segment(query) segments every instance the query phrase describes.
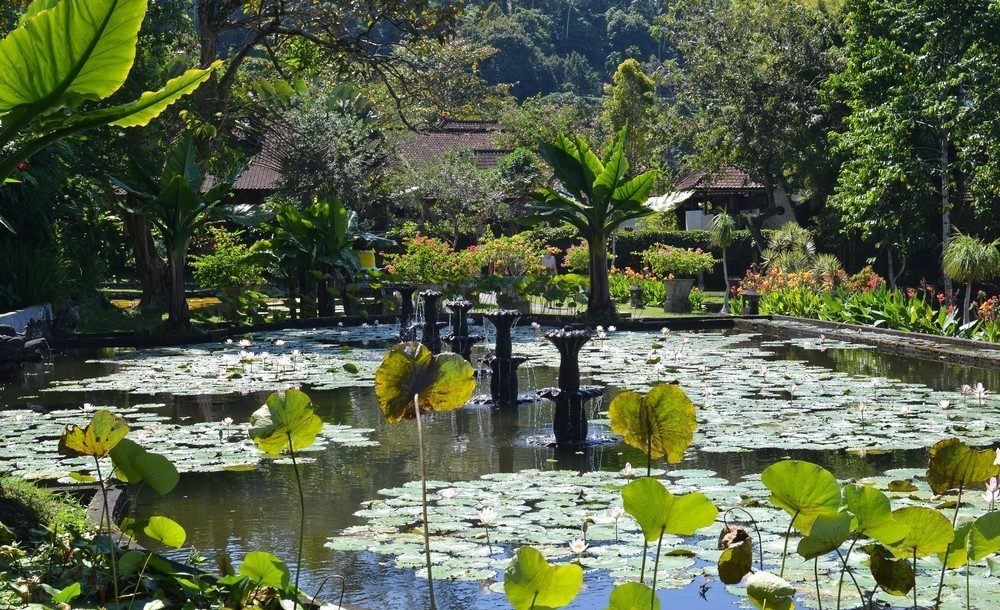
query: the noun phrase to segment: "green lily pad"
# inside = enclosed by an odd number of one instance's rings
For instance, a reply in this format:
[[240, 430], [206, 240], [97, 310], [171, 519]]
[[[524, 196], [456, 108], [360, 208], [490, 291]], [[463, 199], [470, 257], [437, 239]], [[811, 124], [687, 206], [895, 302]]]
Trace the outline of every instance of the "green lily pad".
[[651, 588], [643, 584], [634, 582], [628, 582], [616, 586], [611, 593], [607, 610], [660, 610], [661, 606], [660, 601]]
[[854, 484], [844, 486], [844, 497], [847, 509], [854, 517], [853, 529], [859, 534], [868, 537], [885, 545], [895, 544], [904, 538], [908, 532], [909, 527], [899, 522], [893, 517], [890, 501], [884, 493], [872, 487]]
[[927, 480], [935, 494], [941, 494], [949, 490], [961, 488], [968, 489], [985, 482], [991, 477], [996, 475], [997, 467], [993, 464], [996, 455], [991, 449], [979, 450], [973, 448], [956, 438], [941, 440], [931, 448], [927, 474]]
[[239, 568], [239, 574], [249, 578], [256, 583], [277, 588], [283, 588], [289, 585], [290, 575], [287, 566], [272, 554], [261, 551], [255, 551], [247, 554]]
[[830, 472], [815, 464], [794, 460], [786, 460], [769, 466], [761, 475], [761, 480], [771, 492], [770, 501], [777, 506], [785, 509], [793, 518], [793, 526], [804, 535], [808, 535], [813, 522], [821, 515], [829, 515], [838, 511], [841, 500], [841, 489], [836, 479]]
[[635, 518], [648, 541], [656, 541], [665, 533], [679, 535], [690, 535], [703, 528], [712, 524], [718, 514], [718, 509], [704, 494], [697, 492], [681, 495], [671, 494], [664, 485], [656, 479], [645, 477], [631, 482], [622, 489], [621, 494], [623, 499], [625, 512]]
[[758, 571], [748, 577], [746, 586], [747, 596], [753, 605], [762, 610], [793, 610], [795, 606], [792, 597], [795, 593], [795, 588], [779, 576], [763, 571]]
[[276, 456], [288, 449], [296, 451], [306, 448], [313, 444], [318, 434], [322, 431], [323, 421], [313, 412], [311, 399], [303, 392], [292, 388], [282, 393], [275, 393], [269, 396], [265, 404], [251, 415], [251, 425], [250, 436], [261, 450]]
[[669, 463], [678, 463], [683, 457], [686, 449], [691, 443], [697, 426], [694, 404], [677, 384], [659, 384], [644, 395], [630, 391], [619, 393], [612, 401], [608, 409], [612, 430], [623, 437], [624, 442], [648, 454], [654, 460], [665, 456]]
[[184, 543], [186, 539], [186, 532], [178, 523], [164, 516], [151, 516], [143, 530], [144, 534], [151, 539], [167, 546], [174, 548], [180, 548]]

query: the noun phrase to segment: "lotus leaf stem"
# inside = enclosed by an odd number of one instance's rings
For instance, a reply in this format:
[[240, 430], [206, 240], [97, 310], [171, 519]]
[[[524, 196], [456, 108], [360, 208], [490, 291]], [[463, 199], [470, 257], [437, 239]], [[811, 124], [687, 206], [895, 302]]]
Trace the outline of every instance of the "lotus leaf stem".
[[658, 565], [661, 551], [662, 541], [665, 531], [665, 524], [662, 528], [658, 540], [654, 564], [654, 570], [651, 589], [650, 610], [654, 610], [654, 605], [656, 598], [656, 585], [658, 573]]
[[297, 486], [300, 503], [300, 520], [296, 566], [295, 579], [295, 598], [293, 601], [293, 608], [299, 607], [299, 582], [301, 569], [304, 538], [305, 514], [305, 502], [303, 489], [292, 440], [290, 429], [287, 433], [290, 454], [291, 458]]
[[142, 582], [142, 578], [145, 572], [149, 562], [152, 556], [151, 552], [147, 554], [137, 578], [137, 583], [136, 581], [135, 588], [132, 598], [129, 603], [128, 610], [132, 610], [131, 609], [136, 597], [139, 593], [139, 588]]
[[724, 526], [728, 526], [728, 516], [730, 512], [738, 510], [744, 513], [749, 519], [754, 529], [758, 539], [758, 551], [759, 569], [763, 572], [763, 551], [762, 538], [759, 526], [751, 513], [742, 507], [737, 506], [730, 508], [723, 513], [723, 518]]
[[785, 538], [782, 555], [782, 561], [779, 576], [783, 578], [783, 574], [787, 557], [787, 549], [791, 530], [794, 523], [798, 516], [800, 511], [796, 511], [793, 516], [787, 528]]
[[823, 606], [822, 601], [818, 579], [818, 562], [819, 556], [814, 558], [814, 580], [816, 591], [817, 599], [819, 610], [823, 610]]
[[421, 477], [422, 508], [424, 536], [424, 546], [429, 592], [430, 610], [436, 610], [432, 572], [427, 495], [427, 488], [426, 483], [427, 479], [421, 417], [419, 403], [419, 395], [414, 394], [414, 404], [418, 435], [418, 453], [420, 465]]
[[917, 597], [916, 576], [917, 572], [916, 571], [917, 551], [914, 547], [912, 554], [912, 567], [914, 575], [913, 596], [913, 610], [917, 610]]
[[[939, 607], [941, 604], [941, 598], [945, 573], [947, 569], [947, 564], [951, 548], [950, 543], [944, 554], [939, 582], [935, 599], [935, 605]], [[963, 486], [959, 484], [957, 499], [952, 521], [953, 530], [957, 523], [957, 519], [962, 500]]]
[[535, 592], [533, 596], [529, 610], [534, 610], [536, 601], [538, 596], [538, 591], [535, 591]]
[[842, 568], [839, 582], [838, 583], [838, 610], [839, 610], [840, 598], [840, 593], [842, 585], [844, 572], [846, 572], [851, 578], [855, 585], [860, 597], [862, 608], [865, 606], [865, 597], [853, 573], [847, 565], [850, 554], [858, 539], [854, 539], [849, 547], [847, 555], [845, 556], [841, 554], [839, 548], [837, 552], [842, 562]]
[[648, 551], [648, 540], [645, 539], [645, 535], [643, 535], [643, 554], [641, 566], [640, 577], [640, 584], [644, 584], [644, 579], [646, 562]]
[[112, 517], [110, 511], [106, 485], [102, 475], [98, 457], [95, 454], [94, 458], [98, 482], [102, 495], [103, 503], [101, 521], [102, 527], [106, 524], [108, 540], [111, 547], [109, 550], [109, 562], [111, 567], [113, 588], [116, 605], [120, 603], [120, 598], [118, 585], [116, 545], [111, 530]]

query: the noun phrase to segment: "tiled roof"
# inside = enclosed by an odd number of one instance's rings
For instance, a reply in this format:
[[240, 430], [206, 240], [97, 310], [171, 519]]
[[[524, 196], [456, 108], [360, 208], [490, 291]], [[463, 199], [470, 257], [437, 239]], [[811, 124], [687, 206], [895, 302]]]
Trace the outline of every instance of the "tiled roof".
[[445, 121], [436, 128], [409, 136], [400, 141], [400, 152], [413, 162], [426, 162], [439, 159], [447, 152], [463, 149], [471, 149], [479, 166], [483, 168], [495, 167], [499, 159], [509, 153], [510, 150], [498, 148], [493, 136], [502, 130], [498, 123], [486, 121]]
[[234, 190], [260, 190], [271, 191], [277, 188], [281, 180], [280, 161], [277, 154], [275, 138], [265, 138], [265, 142], [260, 152], [253, 157], [247, 167], [239, 176], [234, 185]]
[[682, 177], [675, 186], [676, 190], [715, 191], [754, 191], [763, 189], [763, 185], [755, 181], [744, 171], [735, 167], [728, 166], [710, 174], [703, 172], [693, 172]]

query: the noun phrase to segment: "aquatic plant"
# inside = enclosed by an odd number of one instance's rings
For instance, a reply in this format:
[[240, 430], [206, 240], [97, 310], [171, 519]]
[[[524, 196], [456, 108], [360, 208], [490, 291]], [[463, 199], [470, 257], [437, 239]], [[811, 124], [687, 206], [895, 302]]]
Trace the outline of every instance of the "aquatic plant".
[[622, 392], [615, 396], [608, 408], [612, 431], [621, 435], [625, 443], [645, 452], [647, 456], [647, 477], [650, 473], [653, 459], [662, 457], [672, 464], [680, 461], [691, 442], [697, 427], [694, 404], [677, 384], [658, 384], [645, 394], [632, 391]]
[[417, 342], [409, 342], [395, 346], [385, 357], [375, 374], [375, 393], [387, 422], [395, 423], [403, 419], [416, 419], [418, 438], [418, 452], [420, 464], [424, 545], [431, 610], [436, 608], [434, 595], [427, 500], [427, 479], [421, 416], [421, 411], [428, 413], [451, 411], [462, 407], [471, 399], [476, 383], [472, 366], [461, 355], [450, 353], [433, 355], [427, 347]]
[[531, 547], [526, 546], [519, 549], [505, 571], [504, 591], [508, 600], [515, 610], [555, 609], [569, 604], [578, 594], [583, 582], [583, 568], [575, 563], [553, 566], [546, 561], [540, 552]]
[[268, 397], [265, 404], [251, 415], [251, 424], [250, 437], [262, 451], [272, 455], [279, 455], [287, 451], [290, 455], [300, 502], [300, 524], [298, 538], [296, 567], [294, 587], [297, 593], [301, 569], [305, 524], [305, 503], [300, 474], [296, 458], [296, 450], [306, 448], [312, 445], [323, 428], [323, 421], [313, 412], [311, 399], [303, 392], [293, 389], [289, 389], [282, 393], [275, 393]]

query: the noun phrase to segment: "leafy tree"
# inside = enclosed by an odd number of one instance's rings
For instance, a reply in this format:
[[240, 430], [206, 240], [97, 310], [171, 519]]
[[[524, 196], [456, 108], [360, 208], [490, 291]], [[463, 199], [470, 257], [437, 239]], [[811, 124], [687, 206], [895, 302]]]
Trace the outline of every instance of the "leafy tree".
[[820, 85], [837, 66], [832, 23], [825, 14], [790, 0], [692, 0], [658, 21], [679, 57], [665, 62], [663, 77], [674, 95], [666, 127], [681, 145], [693, 151], [684, 161], [690, 166], [709, 171], [732, 164], [746, 171], [766, 189], [767, 207], [747, 220], [759, 249], [765, 247], [761, 229], [765, 220], [777, 213], [774, 189], [798, 186], [812, 165], [831, 162], [823, 150], [812, 151], [831, 128], [821, 97]]
[[651, 214], [651, 210], [644, 205], [657, 176], [656, 171], [648, 171], [631, 178], [627, 177], [629, 172], [629, 164], [625, 154], [625, 144], [629, 129], [623, 128], [607, 150], [603, 158], [599, 158], [583, 137], [559, 135], [552, 143], [543, 143], [540, 153], [552, 168], [559, 188], [547, 186], [538, 189], [534, 194], [535, 203], [531, 215], [523, 220], [528, 223], [570, 224], [587, 240], [590, 259], [590, 289], [587, 311], [588, 317], [613, 319], [618, 315], [610, 296], [609, 287], [607, 243], [614, 230], [624, 222]]
[[610, 85], [605, 86], [605, 97], [601, 120], [606, 129], [613, 134], [619, 133], [625, 126], [629, 126], [629, 137], [625, 143], [625, 154], [631, 168], [649, 168], [651, 164], [650, 156], [653, 132], [655, 96], [655, 84], [652, 78], [646, 75], [637, 61], [629, 58], [619, 66], [614, 75]]
[[[952, 231], [952, 212], [961, 208], [963, 185], [987, 183], [996, 173], [998, 159], [991, 146], [982, 145], [998, 136], [996, 121], [1000, 106], [995, 94], [1000, 84], [1000, 16], [994, 3], [984, 0], [848, 0], [845, 4], [846, 26], [845, 43], [846, 65], [832, 83], [844, 91], [851, 111], [843, 132], [834, 138], [835, 145], [849, 158], [842, 171], [834, 204], [840, 209], [848, 227], [873, 236], [883, 246], [911, 252], [927, 233], [926, 218], [937, 214], [942, 245], [946, 250]], [[982, 221], [989, 222], [993, 215], [989, 213], [990, 188], [986, 188], [978, 199]], [[952, 298], [951, 282], [946, 274], [945, 292]]]
[[170, 276], [169, 322], [173, 325], [183, 325], [189, 321], [189, 313], [185, 297], [184, 276], [188, 246], [192, 237], [212, 219], [212, 213], [230, 191], [233, 180], [216, 180], [214, 185], [207, 183], [207, 178], [195, 161], [196, 153], [193, 137], [187, 135], [173, 151], [165, 164], [158, 180], [151, 178], [135, 165], [129, 183], [117, 181], [118, 185], [133, 195], [137, 207], [130, 211], [144, 215], [159, 233], [166, 251]]
[[107, 99], [123, 85], [134, 61], [139, 30], [146, 12], [145, 0], [34, 0], [20, 17], [18, 24], [0, 43], [0, 151], [0, 181], [6, 181], [21, 164], [41, 149], [68, 136], [101, 126], [133, 127], [146, 125], [181, 97], [192, 92], [208, 79], [217, 65], [212, 57], [204, 62], [205, 69], [193, 69], [167, 82], [161, 89], [142, 94], [137, 100], [106, 108], [83, 110], [80, 105], [86, 101]]

